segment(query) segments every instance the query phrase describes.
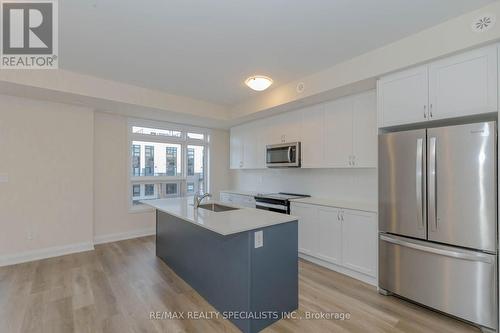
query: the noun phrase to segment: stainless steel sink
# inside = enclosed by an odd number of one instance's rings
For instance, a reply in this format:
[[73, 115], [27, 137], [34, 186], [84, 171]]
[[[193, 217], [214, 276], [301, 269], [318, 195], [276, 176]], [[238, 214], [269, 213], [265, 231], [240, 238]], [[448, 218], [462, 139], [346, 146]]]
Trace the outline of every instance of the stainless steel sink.
[[222, 205], [215, 203], [210, 203], [206, 204], [201, 204], [197, 207], [199, 208], [208, 210], [216, 212], [221, 212], [226, 211], [237, 210], [240, 208], [236, 208], [228, 206]]

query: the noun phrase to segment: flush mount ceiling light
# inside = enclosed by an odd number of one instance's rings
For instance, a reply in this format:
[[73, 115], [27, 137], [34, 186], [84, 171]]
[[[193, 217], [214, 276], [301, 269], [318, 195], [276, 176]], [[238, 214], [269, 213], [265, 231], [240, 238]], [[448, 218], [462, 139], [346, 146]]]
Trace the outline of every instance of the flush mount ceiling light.
[[262, 91], [268, 88], [273, 82], [274, 81], [270, 78], [265, 76], [260, 75], [256, 75], [250, 77], [245, 80], [245, 84], [250, 88], [256, 91]]

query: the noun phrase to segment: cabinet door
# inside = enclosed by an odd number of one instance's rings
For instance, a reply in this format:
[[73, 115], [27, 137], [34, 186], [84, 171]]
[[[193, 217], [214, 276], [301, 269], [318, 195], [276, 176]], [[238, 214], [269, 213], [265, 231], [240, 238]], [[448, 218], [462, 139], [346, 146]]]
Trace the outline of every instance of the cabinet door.
[[243, 153], [243, 169], [256, 169], [258, 166], [257, 155], [258, 139], [254, 129], [256, 127], [254, 123], [250, 123], [248, 124], [242, 125], [242, 131]]
[[383, 127], [427, 121], [428, 108], [428, 66], [424, 65], [387, 76], [380, 79], [377, 83], [379, 127]]
[[243, 167], [243, 131], [241, 126], [231, 128], [230, 133], [230, 169], [239, 169]]
[[464, 53], [431, 63], [429, 69], [430, 115], [431, 119], [439, 119], [463, 116], [497, 111], [497, 46], [494, 45]]
[[299, 245], [298, 243], [299, 252], [309, 255], [316, 256], [318, 249], [318, 237], [317, 214], [317, 210], [315, 206], [297, 204], [293, 203], [291, 207], [291, 214], [298, 217], [298, 237]]
[[320, 259], [337, 264], [341, 264], [342, 236], [342, 230], [339, 212], [339, 210], [335, 208], [322, 207], [318, 207], [318, 216], [317, 220], [318, 230], [318, 240], [319, 246], [317, 255]]
[[377, 266], [377, 224], [375, 214], [359, 211], [343, 210], [341, 214], [342, 218], [342, 261], [344, 266], [351, 269], [376, 278]]
[[302, 110], [301, 139], [302, 163], [302, 167], [307, 168], [323, 167], [325, 154], [324, 147], [325, 136], [324, 129], [325, 128], [324, 124], [325, 116], [324, 105], [321, 104], [306, 108]]
[[377, 135], [376, 112], [376, 91], [372, 91], [355, 96], [353, 102], [353, 145], [354, 167], [377, 167]]
[[353, 104], [351, 98], [342, 98], [325, 104], [325, 165], [329, 167], [350, 167], [349, 163], [352, 152], [352, 131], [353, 127], [352, 110]]
[[269, 142], [265, 143], [268, 145], [271, 144], [275, 144], [300, 141], [300, 132], [301, 114], [300, 109], [299, 111], [287, 112], [267, 119], [267, 137]]

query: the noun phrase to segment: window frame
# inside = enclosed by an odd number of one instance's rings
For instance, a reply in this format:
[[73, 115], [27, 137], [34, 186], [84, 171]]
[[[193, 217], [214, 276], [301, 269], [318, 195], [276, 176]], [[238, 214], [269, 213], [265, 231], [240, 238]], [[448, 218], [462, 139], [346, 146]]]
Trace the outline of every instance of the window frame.
[[[204, 146], [204, 186], [209, 193], [210, 189], [210, 170], [209, 163], [211, 129], [205, 128], [195, 127], [165, 122], [133, 118], [128, 118], [127, 131], [127, 155], [126, 172], [128, 188], [126, 198], [128, 203], [129, 211], [133, 213], [138, 212], [152, 211], [153, 209], [145, 205], [134, 205], [132, 189], [133, 185], [140, 184], [177, 183], [177, 187], [179, 196], [185, 196], [187, 191], [187, 147], [190, 145]], [[134, 141], [177, 144], [181, 144], [181, 176], [134, 176], [132, 168], [132, 163], [133, 151], [132, 146]], [[181, 137], [175, 137], [135, 133], [132, 130], [133, 127], [144, 127], [175, 131], [181, 131]], [[203, 134], [204, 139], [193, 139], [188, 137], [187, 132]]]

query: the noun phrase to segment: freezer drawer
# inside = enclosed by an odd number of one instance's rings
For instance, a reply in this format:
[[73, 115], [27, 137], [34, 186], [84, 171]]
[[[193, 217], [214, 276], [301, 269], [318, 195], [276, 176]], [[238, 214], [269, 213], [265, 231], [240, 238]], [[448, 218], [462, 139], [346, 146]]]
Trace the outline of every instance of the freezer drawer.
[[379, 287], [427, 306], [477, 324], [491, 328], [496, 328], [497, 309], [496, 298], [496, 256], [494, 255], [421, 241], [384, 234], [380, 234], [379, 243]]

